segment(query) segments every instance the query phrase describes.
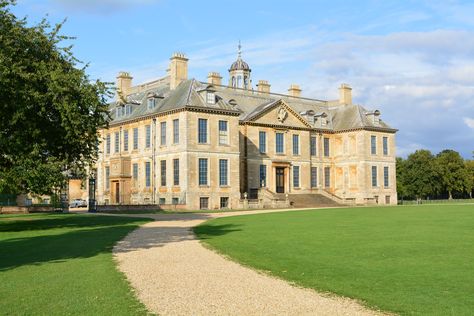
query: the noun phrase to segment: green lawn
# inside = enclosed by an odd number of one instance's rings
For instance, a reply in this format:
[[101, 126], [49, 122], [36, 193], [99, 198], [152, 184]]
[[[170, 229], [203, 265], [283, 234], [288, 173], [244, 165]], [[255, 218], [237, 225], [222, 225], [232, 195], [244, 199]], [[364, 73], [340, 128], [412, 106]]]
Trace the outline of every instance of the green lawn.
[[213, 248], [244, 264], [263, 270], [306, 287], [359, 299], [372, 307], [407, 315], [472, 315], [474, 311], [474, 205], [450, 205], [436, 206], [423, 206], [382, 207], [372, 208], [349, 208], [263, 214], [215, 219], [198, 226], [195, 231], [202, 240]]
[[142, 315], [147, 313], [144, 307], [134, 296], [124, 276], [116, 268], [111, 252], [113, 245], [141, 224], [148, 220], [144, 219], [104, 216], [63, 214], [8, 216], [0, 215], [0, 314], [5, 315]]

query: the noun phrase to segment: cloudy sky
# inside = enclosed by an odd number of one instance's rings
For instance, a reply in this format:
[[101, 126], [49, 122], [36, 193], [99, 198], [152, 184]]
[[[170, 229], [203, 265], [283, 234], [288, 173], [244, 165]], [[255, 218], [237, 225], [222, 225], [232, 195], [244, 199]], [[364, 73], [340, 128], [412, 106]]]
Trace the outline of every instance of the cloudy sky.
[[242, 41], [243, 59], [251, 65], [254, 85], [259, 79], [269, 80], [272, 91], [284, 93], [291, 83], [301, 84], [304, 96], [322, 99], [336, 99], [340, 83], [348, 83], [353, 87], [354, 101], [372, 109], [379, 109], [384, 120], [399, 130], [397, 138], [398, 155], [403, 156], [420, 148], [426, 148], [435, 153], [447, 148], [456, 150], [469, 159], [474, 149], [474, 3], [470, 1], [422, 1], [338, 1], [249, 1], [93, 0], [19, 0], [13, 12], [21, 17], [27, 16], [30, 22], [38, 21], [47, 15], [50, 21], [59, 22], [68, 18], [62, 33], [75, 37], [74, 50], [79, 59], [90, 64], [88, 71], [91, 77], [114, 82], [116, 73], [121, 70], [132, 72], [135, 84], [163, 76], [167, 67], [169, 56], [176, 51], [184, 52], [189, 58], [189, 76], [204, 81], [209, 71], [218, 71], [226, 78], [228, 66], [235, 60], [238, 40]]

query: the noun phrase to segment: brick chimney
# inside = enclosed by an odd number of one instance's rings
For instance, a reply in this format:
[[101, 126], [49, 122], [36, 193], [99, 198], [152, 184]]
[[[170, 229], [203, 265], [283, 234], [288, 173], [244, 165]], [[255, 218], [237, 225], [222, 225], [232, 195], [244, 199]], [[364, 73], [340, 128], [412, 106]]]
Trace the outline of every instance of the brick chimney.
[[125, 97], [130, 93], [132, 85], [132, 81], [133, 77], [127, 72], [119, 72], [116, 78], [117, 79], [116, 86], [117, 90], [117, 94], [119, 94], [119, 93], [124, 97]]
[[170, 68], [169, 72], [170, 76], [170, 89], [173, 90], [183, 81], [187, 80], [188, 72], [188, 66], [187, 64], [188, 60], [183, 53], [174, 53], [170, 59]]
[[209, 72], [208, 77], [208, 83], [217, 85], [221, 85], [222, 81], [221, 82], [222, 78], [218, 72]]
[[265, 80], [259, 80], [257, 86], [257, 91], [263, 93], [270, 93], [270, 89], [271, 85]]
[[348, 104], [348, 105], [352, 104], [352, 89], [350, 86], [350, 85], [343, 83], [339, 88], [339, 103], [342, 104]]
[[296, 97], [300, 97], [301, 95], [301, 91], [302, 91], [299, 86], [300, 85], [292, 84], [291, 84], [288, 90], [288, 94], [291, 96]]

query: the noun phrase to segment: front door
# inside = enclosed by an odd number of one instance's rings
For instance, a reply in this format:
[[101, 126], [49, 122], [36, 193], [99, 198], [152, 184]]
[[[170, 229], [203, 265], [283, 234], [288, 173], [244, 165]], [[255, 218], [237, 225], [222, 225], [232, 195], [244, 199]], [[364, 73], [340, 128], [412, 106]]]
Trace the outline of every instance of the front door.
[[276, 192], [279, 193], [284, 193], [285, 190], [284, 189], [284, 168], [282, 167], [276, 167]]

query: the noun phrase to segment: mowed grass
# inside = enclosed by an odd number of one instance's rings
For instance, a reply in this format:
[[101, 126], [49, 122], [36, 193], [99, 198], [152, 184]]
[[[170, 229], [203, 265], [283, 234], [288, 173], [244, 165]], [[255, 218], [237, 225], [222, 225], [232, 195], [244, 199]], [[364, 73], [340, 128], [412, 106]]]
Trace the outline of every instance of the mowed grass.
[[147, 314], [145, 308], [134, 296], [124, 276], [116, 268], [111, 252], [114, 244], [148, 219], [143, 219], [119, 217], [65, 214], [53, 214], [47, 215], [0, 216], [0, 314], [5, 315], [138, 315]]
[[474, 315], [474, 205], [453, 205], [425, 206], [327, 209], [322, 210], [276, 213], [222, 218], [209, 221], [195, 228], [198, 237], [213, 248], [244, 264], [310, 288], [358, 299], [369, 306], [405, 315]]

